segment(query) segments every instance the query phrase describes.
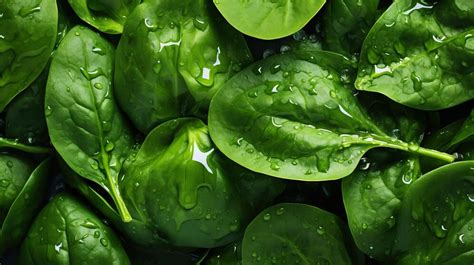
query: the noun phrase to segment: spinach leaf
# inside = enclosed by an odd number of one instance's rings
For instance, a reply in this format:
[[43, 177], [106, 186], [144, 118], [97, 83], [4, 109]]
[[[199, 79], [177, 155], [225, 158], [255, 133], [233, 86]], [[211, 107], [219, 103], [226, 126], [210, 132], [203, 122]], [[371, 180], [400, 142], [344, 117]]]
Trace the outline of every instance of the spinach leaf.
[[284, 0], [262, 1], [228, 0], [218, 0], [213, 3], [228, 22], [238, 30], [245, 34], [256, 38], [268, 40], [280, 38], [288, 36], [303, 28], [318, 12], [325, 3], [325, 0], [296, 0], [290, 1]]
[[18, 246], [25, 235], [35, 216], [40, 210], [47, 195], [48, 185], [48, 180], [51, 164], [50, 158], [45, 160], [34, 169], [32, 161], [15, 155], [7, 154], [0, 154], [0, 170], [2, 177], [0, 181], [0, 254], [1, 257], [6, 250]]
[[360, 250], [370, 256], [379, 260], [390, 260], [391, 251], [396, 237], [396, 225], [399, 218], [398, 216], [404, 196], [410, 184], [421, 176], [419, 161], [416, 157], [406, 157], [380, 150], [375, 150], [370, 152], [360, 165], [358, 169], [352, 173], [349, 177], [345, 178], [342, 186], [344, 203], [348, 219], [350, 230], [357, 245]]
[[60, 45], [52, 61], [46, 90], [45, 103], [45, 113], [49, 132], [52, 143], [58, 152], [68, 165], [81, 176], [98, 184], [111, 196], [123, 220], [129, 222], [131, 218], [120, 194], [118, 183], [118, 178], [122, 165], [133, 145], [132, 134], [126, 122], [119, 111], [115, 102], [112, 87], [114, 52], [113, 47], [96, 33], [86, 28], [79, 26], [73, 28], [66, 36]]
[[251, 55], [242, 36], [234, 30], [220, 17], [210, 1], [204, 0], [183, 0], [179, 1], [165, 0], [158, 1], [146, 1], [137, 7], [128, 20], [117, 50], [116, 73], [115, 77], [117, 98], [121, 107], [128, 115], [134, 124], [140, 131], [147, 133], [158, 124], [171, 119], [186, 116], [205, 116], [210, 101], [213, 96], [226, 80], [251, 61]]
[[[413, 155], [400, 154], [393, 150], [374, 149], [368, 152], [359, 164], [358, 168], [349, 176], [343, 179], [342, 191], [344, 204], [350, 229], [357, 246], [363, 252], [375, 259], [387, 261], [391, 260], [391, 252], [396, 236], [396, 226], [401, 205], [404, 195], [410, 184], [421, 176], [420, 165], [418, 157]], [[423, 114], [376, 96], [362, 94], [359, 98], [367, 107], [375, 123], [393, 136], [408, 141], [419, 143], [423, 139], [425, 118]]]
[[44, 99], [46, 83], [48, 75], [48, 71], [44, 71], [28, 88], [23, 91], [12, 100], [5, 110], [5, 136], [10, 139], [17, 139], [19, 142], [30, 145], [46, 145], [49, 141], [47, 127], [44, 112]]
[[70, 168], [67, 165], [64, 161], [60, 161], [59, 166], [65, 178], [65, 183], [76, 190], [94, 206], [100, 213], [106, 217], [113, 227], [120, 231], [123, 236], [127, 239], [127, 242], [138, 247], [142, 247], [157, 246], [165, 250], [167, 247], [167, 242], [155, 231], [148, 226], [142, 220], [133, 219], [129, 222], [123, 222], [120, 215], [111, 203], [89, 183]]
[[401, 0], [393, 3], [372, 28], [364, 43], [362, 51], [358, 78], [356, 82], [357, 89], [381, 93], [402, 104], [419, 109], [428, 110], [444, 109], [461, 103], [474, 98], [474, 91], [470, 85], [474, 80], [474, 1], [437, 1]]
[[271, 178], [251, 173], [229, 161], [216, 150], [209, 137], [207, 127], [201, 120], [184, 118], [166, 122], [152, 130], [145, 139], [138, 153], [132, 154], [129, 161], [124, 164], [120, 185], [125, 202], [133, 218], [144, 223], [173, 246], [210, 248], [225, 245], [238, 238], [242, 229], [260, 209], [255, 207], [266, 207], [284, 188], [283, 182]]
[[29, 86], [40, 74], [47, 63], [55, 43], [56, 37], [58, 18], [57, 8], [55, 0], [40, 0], [36, 1], [14, 0], [5, 0], [0, 3], [0, 112], [2, 112], [10, 101], [18, 94]]
[[398, 225], [398, 232], [395, 249], [395, 254], [401, 257], [397, 264], [469, 264], [474, 258], [472, 250], [474, 246], [472, 226], [474, 226], [474, 207], [472, 194], [474, 194], [474, 161], [467, 161], [450, 164], [437, 169], [423, 176], [411, 185], [406, 193], [402, 205]]
[[62, 193], [55, 196], [53, 200], [40, 212], [30, 229], [27, 237], [23, 243], [20, 252], [18, 265], [37, 264], [111, 264], [116, 265], [131, 264], [123, 248], [119, 239], [112, 229], [103, 223], [104, 222], [86, 206], [76, 198], [67, 194]]
[[86, 22], [104, 33], [114, 34], [118, 34], [122, 33], [124, 25], [129, 15], [133, 10], [142, 0], [69, 0], [68, 2], [79, 17]]
[[300, 204], [283, 203], [270, 207], [259, 214], [246, 229], [242, 245], [242, 263], [246, 265], [259, 264], [336, 264], [340, 265], [349, 264], [363, 264], [363, 256], [356, 250], [347, 228], [339, 218], [333, 214], [312, 206]]
[[359, 53], [363, 42], [370, 29], [375, 22], [378, 14], [377, 9], [379, 4], [379, 0], [330, 0], [326, 6], [323, 17], [323, 25], [322, 29], [324, 36], [323, 40], [325, 49], [343, 54], [349, 56]]
[[270, 57], [245, 69], [227, 82], [212, 100], [209, 113], [209, 128], [212, 139], [224, 154], [241, 165], [254, 171], [276, 177], [296, 180], [315, 181], [340, 179], [352, 173], [364, 153], [376, 147], [385, 147], [433, 157], [451, 162], [455, 157], [437, 151], [421, 148], [415, 143], [407, 143], [386, 134], [368, 118], [366, 112], [359, 103], [344, 76], [349, 69], [345, 69], [344, 65], [350, 65], [345, 57], [328, 52], [312, 51], [309, 59], [290, 54]]

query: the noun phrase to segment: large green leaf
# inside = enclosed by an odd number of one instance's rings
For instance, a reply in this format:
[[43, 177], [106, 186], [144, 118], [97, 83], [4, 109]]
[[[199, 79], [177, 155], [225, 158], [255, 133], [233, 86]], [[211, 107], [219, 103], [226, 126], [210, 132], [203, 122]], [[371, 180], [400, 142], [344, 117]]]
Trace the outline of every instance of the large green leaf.
[[112, 229], [108, 226], [90, 209], [79, 200], [68, 194], [60, 193], [54, 197], [38, 215], [28, 232], [28, 235], [22, 245], [20, 252], [19, 259], [17, 264], [22, 265], [53, 264], [100, 264], [123, 265], [130, 265], [130, 262], [126, 254], [118, 237]]
[[124, 32], [117, 49], [116, 72], [115, 79], [117, 98], [121, 107], [128, 115], [136, 127], [145, 134], [162, 122], [172, 119], [185, 116], [205, 116], [211, 99], [221, 86], [234, 74], [251, 61], [250, 53], [242, 36], [228, 25], [219, 15], [213, 6], [211, 1], [205, 0], [160, 0], [156, 1], [146, 1], [137, 7], [127, 21]]
[[461, 103], [474, 98], [474, 90], [471, 85], [474, 81], [474, 1], [461, 0], [457, 1], [440, 1], [400, 0], [393, 3], [372, 28], [364, 43], [361, 56], [358, 78], [356, 82], [357, 89], [381, 93], [402, 104], [419, 109], [428, 110], [444, 109]]
[[474, 246], [474, 202], [474, 161], [467, 161], [454, 163], [437, 169], [423, 176], [411, 185], [404, 198], [398, 223], [398, 229], [394, 253], [401, 257], [397, 264], [419, 265], [424, 264], [444, 264], [459, 265], [471, 263], [474, 259], [474, 254], [472, 250]]
[[454, 157], [437, 151], [420, 148], [416, 143], [407, 143], [386, 134], [371, 120], [354, 95], [346, 77], [348, 69], [341, 66], [350, 65], [345, 57], [327, 52], [313, 51], [310, 57], [301, 58], [291, 54], [274, 56], [253, 65], [242, 71], [227, 82], [212, 100], [209, 115], [209, 128], [212, 139], [224, 154], [238, 163], [254, 171], [277, 177], [296, 180], [315, 181], [339, 179], [349, 175], [356, 167], [362, 156], [370, 149], [380, 147], [392, 148], [418, 154], [431, 156], [448, 161], [453, 161]]
[[363, 257], [356, 249], [346, 226], [336, 215], [309, 205], [301, 204], [284, 203], [275, 205], [261, 212], [246, 229], [242, 245], [242, 265], [262, 264], [266, 265], [277, 264], [302, 264], [306, 265], [317, 264], [336, 264], [340, 265], [363, 264]]
[[46, 90], [45, 103], [45, 113], [51, 141], [58, 152], [68, 165], [81, 176], [98, 184], [111, 196], [124, 221], [130, 221], [131, 218], [120, 194], [118, 186], [118, 178], [122, 165], [133, 145], [132, 134], [116, 105], [112, 88], [114, 50], [111, 44], [94, 32], [86, 28], [79, 26], [72, 29], [66, 36], [60, 45], [52, 61]]
[[57, 30], [58, 18], [58, 12], [55, 0], [6, 0], [0, 2], [0, 112], [2, 112], [8, 103], [18, 94], [25, 89], [38, 77], [48, 61], [55, 43]]

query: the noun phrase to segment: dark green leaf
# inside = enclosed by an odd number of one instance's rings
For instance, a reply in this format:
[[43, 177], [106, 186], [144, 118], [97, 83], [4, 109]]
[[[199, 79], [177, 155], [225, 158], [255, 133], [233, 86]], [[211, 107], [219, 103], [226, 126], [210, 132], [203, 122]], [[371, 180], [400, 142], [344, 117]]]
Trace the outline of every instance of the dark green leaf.
[[360, 90], [382, 93], [397, 102], [412, 107], [425, 110], [443, 109], [457, 105], [470, 99], [474, 98], [474, 90], [471, 85], [474, 81], [474, 1], [440, 1], [400, 0], [393, 3], [372, 28], [364, 43], [356, 87]]
[[117, 97], [121, 107], [140, 131], [147, 133], [158, 124], [171, 119], [186, 116], [205, 116], [211, 99], [224, 82], [251, 61], [250, 53], [242, 36], [228, 25], [218, 14], [214, 8], [211, 1], [205, 0], [162, 0], [158, 1], [146, 1], [137, 7], [128, 20], [117, 50], [116, 74], [115, 79], [116, 83]]
[[18, 94], [25, 89], [38, 77], [48, 61], [56, 40], [58, 17], [56, 2], [55, 0], [6, 0], [0, 2], [0, 112], [2, 112], [9, 102]]
[[312, 59], [305, 57], [301, 59], [291, 54], [274, 56], [253, 65], [239, 73], [226, 83], [212, 101], [209, 114], [209, 126], [211, 137], [221, 152], [239, 164], [254, 171], [277, 177], [296, 180], [315, 181], [340, 179], [350, 174], [356, 167], [360, 159], [368, 150], [378, 147], [385, 147], [433, 157], [448, 161], [455, 160], [451, 155], [421, 148], [415, 143], [407, 143], [386, 134], [368, 118], [367, 113], [358, 102], [344, 75], [351, 70], [340, 66], [350, 65], [345, 57], [332, 53], [312, 51]]
[[98, 184], [109, 193], [113, 200], [124, 221], [130, 221], [131, 218], [120, 194], [118, 183], [118, 178], [122, 165], [133, 145], [132, 134], [116, 105], [112, 88], [112, 82], [114, 55], [113, 47], [96, 33], [83, 27], [78, 26], [72, 29], [66, 36], [60, 45], [52, 61], [47, 85], [45, 101], [45, 113], [49, 132], [52, 143], [58, 152], [68, 165], [81, 176]]

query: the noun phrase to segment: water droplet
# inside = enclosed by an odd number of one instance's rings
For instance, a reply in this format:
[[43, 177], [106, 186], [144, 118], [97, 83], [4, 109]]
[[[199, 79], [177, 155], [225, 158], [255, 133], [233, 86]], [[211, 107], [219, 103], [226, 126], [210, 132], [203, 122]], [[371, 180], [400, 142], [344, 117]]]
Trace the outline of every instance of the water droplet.
[[56, 253], [58, 253], [59, 254], [61, 250], [63, 243], [61, 242], [59, 243], [58, 243], [54, 246]]
[[247, 95], [251, 98], [255, 98], [258, 97], [258, 90], [253, 90], [255, 91], [249, 91]]
[[201, 31], [205, 31], [208, 26], [208, 23], [204, 18], [196, 17], [193, 20], [193, 24], [195, 28]]
[[465, 48], [471, 51], [474, 51], [474, 35], [472, 34], [467, 34], [465, 37]]
[[95, 231], [94, 234], [94, 238], [99, 238], [101, 234], [100, 231]]
[[413, 83], [413, 87], [414, 91], [418, 92], [422, 90], [422, 82], [421, 78], [414, 73], [411, 74], [411, 79]]
[[38, 7], [29, 8], [31, 7], [23, 7], [20, 9], [18, 14], [22, 17], [25, 17], [34, 13], [37, 12], [41, 11], [41, 6], [36, 6]]
[[362, 229], [365, 230], [369, 229], [368, 228], [368, 225], [365, 223], [362, 224]]
[[364, 170], [364, 171], [369, 169], [371, 165], [371, 164], [368, 160], [368, 159], [364, 157], [362, 158], [361, 159], [359, 163], [359, 168], [360, 170]]
[[103, 85], [100, 83], [95, 83], [94, 86], [96, 89], [101, 90], [103, 89]]
[[271, 214], [270, 213], [266, 213], [263, 217], [263, 218], [265, 221], [269, 221], [271, 218]]
[[318, 229], [317, 227], [316, 232], [320, 235], [321, 235], [325, 234], [325, 230], [322, 226], [318, 226]]
[[271, 66], [270, 71], [273, 75], [274, 74], [278, 73], [281, 69], [281, 65], [279, 64], [275, 64]]
[[413, 152], [417, 152], [419, 149], [420, 148], [419, 145], [418, 145], [415, 143], [409, 143], [408, 146], [408, 150]]
[[46, 106], [45, 111], [45, 116], [47, 116], [47, 117], [51, 115], [52, 114], [52, 110], [51, 106]]
[[102, 246], [107, 247], [109, 244], [107, 239], [103, 238], [99, 240], [101, 241], [100, 242]]
[[276, 214], [277, 215], [279, 216], [283, 214], [285, 210], [284, 209], [283, 207], [279, 207], [281, 208], [277, 209]]
[[94, 223], [88, 220], [86, 220], [80, 225], [83, 227], [91, 229], [96, 229], [98, 226]]
[[427, 9], [431, 9], [434, 7], [431, 5], [425, 5], [421, 3], [416, 3], [415, 6], [404, 12], [402, 13], [405, 15], [409, 15], [414, 12], [420, 10]]
[[271, 162], [270, 168], [275, 171], [278, 171], [280, 168], [279, 164], [276, 162]]
[[105, 55], [106, 53], [102, 48], [98, 47], [93, 47], [92, 52], [100, 55]]
[[1, 179], [0, 182], [0, 186], [6, 188], [4, 187], [8, 187], [10, 183], [10, 180], [6, 179]]
[[7, 160], [7, 166], [10, 168], [14, 167], [13, 166], [13, 162], [9, 160], [8, 162]]
[[85, 78], [90, 81], [104, 74], [103, 70], [100, 68], [99, 68], [92, 70], [87, 70], [86, 68], [82, 67], [80, 67], [80, 71]]
[[108, 140], [105, 146], [105, 151], [107, 152], [111, 152], [114, 148], [115, 147], [114, 143], [113, 143], [109, 141]]
[[89, 164], [91, 168], [95, 170], [99, 169], [99, 167], [98, 162], [94, 159], [90, 158], [89, 160]]

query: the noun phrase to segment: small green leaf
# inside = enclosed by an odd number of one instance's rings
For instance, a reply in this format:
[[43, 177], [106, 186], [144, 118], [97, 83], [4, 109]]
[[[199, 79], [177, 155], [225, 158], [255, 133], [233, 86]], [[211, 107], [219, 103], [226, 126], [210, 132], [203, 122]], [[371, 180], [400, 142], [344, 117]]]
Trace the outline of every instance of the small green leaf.
[[267, 40], [280, 38], [288, 36], [303, 28], [317, 13], [325, 3], [325, 0], [276, 0], [268, 1], [260, 0], [256, 1], [238, 0], [214, 0], [214, 4], [228, 22], [238, 30], [247, 35], [258, 38]]

